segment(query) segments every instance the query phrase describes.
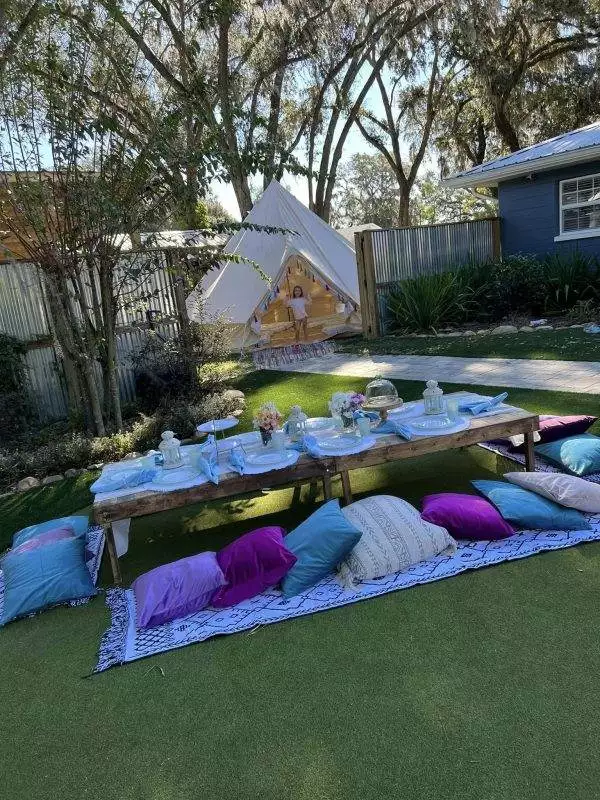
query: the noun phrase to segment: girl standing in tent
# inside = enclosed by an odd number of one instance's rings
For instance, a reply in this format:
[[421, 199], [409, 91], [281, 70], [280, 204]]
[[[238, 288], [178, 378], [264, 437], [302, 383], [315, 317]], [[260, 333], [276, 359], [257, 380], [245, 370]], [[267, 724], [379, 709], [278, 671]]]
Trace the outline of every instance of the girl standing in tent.
[[293, 289], [291, 298], [287, 299], [287, 305], [292, 311], [294, 318], [295, 335], [296, 343], [300, 341], [302, 331], [304, 340], [308, 339], [307, 328], [307, 323], [308, 317], [307, 308], [312, 302], [310, 295], [305, 297], [301, 285], [296, 285]]

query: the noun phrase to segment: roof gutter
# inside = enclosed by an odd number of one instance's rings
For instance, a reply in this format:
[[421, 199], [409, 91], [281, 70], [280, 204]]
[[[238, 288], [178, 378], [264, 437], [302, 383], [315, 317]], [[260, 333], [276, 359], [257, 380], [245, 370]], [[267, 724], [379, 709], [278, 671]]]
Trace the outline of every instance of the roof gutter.
[[447, 178], [442, 181], [444, 185], [450, 188], [466, 188], [490, 186], [497, 186], [499, 182], [525, 176], [534, 173], [586, 162], [600, 157], [600, 145], [594, 145], [570, 152], [562, 153], [535, 158], [521, 163], [508, 165], [504, 167], [490, 168], [483, 172], [469, 173], [458, 173]]

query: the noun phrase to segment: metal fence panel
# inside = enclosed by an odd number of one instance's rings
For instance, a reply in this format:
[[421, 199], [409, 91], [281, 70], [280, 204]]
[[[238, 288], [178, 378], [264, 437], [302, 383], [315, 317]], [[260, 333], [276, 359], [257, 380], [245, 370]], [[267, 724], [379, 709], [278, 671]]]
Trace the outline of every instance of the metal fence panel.
[[[22, 261], [0, 262], [0, 331], [30, 344], [25, 360], [29, 393], [34, 408], [42, 422], [66, 418], [68, 410], [60, 353], [54, 345], [37, 343], [41, 339], [52, 336], [42, 279], [35, 264]], [[147, 334], [146, 310], [152, 310], [159, 319], [154, 326], [157, 333], [167, 340], [176, 337], [179, 329], [173, 283], [165, 253], [155, 251], [147, 254], [132, 254], [123, 258], [149, 262], [141, 265], [141, 279], [130, 281], [124, 296], [127, 304], [117, 314], [117, 353], [120, 391], [123, 402], [135, 401], [135, 378], [132, 355], [141, 348]], [[127, 268], [124, 263], [117, 271], [116, 281], [123, 281]], [[91, 304], [91, 289], [89, 282], [83, 286]]]
[[388, 295], [400, 281], [420, 275], [437, 273], [475, 262], [483, 262], [494, 256], [496, 247], [494, 226], [497, 220], [484, 219], [455, 223], [407, 228], [372, 230], [372, 241], [377, 301], [381, 332], [386, 333], [391, 322], [388, 307]]

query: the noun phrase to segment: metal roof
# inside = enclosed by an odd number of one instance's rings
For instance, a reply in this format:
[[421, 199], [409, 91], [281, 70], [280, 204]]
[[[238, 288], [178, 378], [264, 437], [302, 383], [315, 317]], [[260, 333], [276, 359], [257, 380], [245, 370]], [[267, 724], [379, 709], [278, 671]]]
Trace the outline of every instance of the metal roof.
[[451, 187], [496, 186], [499, 181], [518, 177], [538, 171], [547, 170], [600, 158], [600, 120], [587, 126], [560, 135], [483, 164], [466, 171], [455, 174], [445, 179], [444, 183]]

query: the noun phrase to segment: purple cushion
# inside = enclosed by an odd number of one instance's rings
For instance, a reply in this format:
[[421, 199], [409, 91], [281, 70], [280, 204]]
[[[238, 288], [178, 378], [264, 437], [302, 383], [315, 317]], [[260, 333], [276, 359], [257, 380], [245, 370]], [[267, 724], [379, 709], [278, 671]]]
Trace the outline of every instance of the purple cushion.
[[488, 501], [478, 496], [455, 493], [441, 493], [427, 496], [422, 501], [422, 518], [427, 521], [446, 528], [453, 537], [459, 539], [484, 540], [493, 540], [502, 539], [515, 534], [514, 530], [503, 518], [495, 507]]
[[208, 551], [158, 567], [138, 577], [132, 584], [136, 603], [136, 622], [138, 628], [147, 628], [163, 624], [172, 620], [197, 612], [209, 604], [215, 591], [225, 584], [225, 579], [214, 552]]
[[74, 529], [70, 524], [53, 528], [42, 533], [37, 536], [26, 541], [19, 545], [11, 551], [14, 555], [34, 550], [49, 544], [66, 539], [75, 538], [76, 534]]
[[218, 563], [226, 578], [227, 585], [218, 590], [211, 601], [214, 607], [224, 607], [231, 606], [256, 595], [280, 582], [298, 559], [284, 545], [285, 532], [282, 528], [273, 526], [260, 528], [250, 532], [237, 539], [217, 553]]
[[[595, 416], [579, 415], [571, 416], [550, 416], [540, 417], [540, 430], [539, 428], [540, 439], [539, 444], [548, 443], [572, 436], [584, 433], [599, 419]], [[511, 448], [514, 452], [524, 452], [524, 445], [521, 445]]]

